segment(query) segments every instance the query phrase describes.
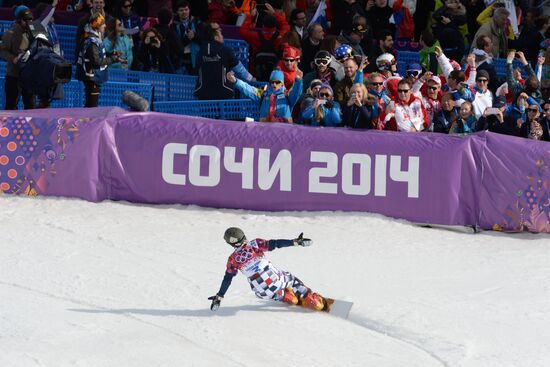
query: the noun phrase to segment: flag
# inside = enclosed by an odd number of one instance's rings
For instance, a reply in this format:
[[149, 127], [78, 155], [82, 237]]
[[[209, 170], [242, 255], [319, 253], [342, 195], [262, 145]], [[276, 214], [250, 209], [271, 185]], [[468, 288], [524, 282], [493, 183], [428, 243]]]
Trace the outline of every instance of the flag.
[[313, 17], [312, 17], [310, 22], [308, 26], [314, 23], [318, 23], [322, 26], [324, 30], [328, 30], [329, 28], [328, 22], [326, 16], [326, 11], [327, 7], [326, 2], [325, 0], [321, 0]]

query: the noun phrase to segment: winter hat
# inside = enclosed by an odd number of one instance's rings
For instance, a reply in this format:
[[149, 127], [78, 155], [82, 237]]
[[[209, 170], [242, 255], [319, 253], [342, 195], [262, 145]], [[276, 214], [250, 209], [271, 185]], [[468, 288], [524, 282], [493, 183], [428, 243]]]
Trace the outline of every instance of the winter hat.
[[476, 79], [480, 77], [484, 77], [489, 80], [490, 80], [489, 73], [485, 70], [479, 70], [476, 75]]
[[283, 72], [279, 69], [274, 69], [271, 74], [269, 80], [270, 81], [277, 81], [284, 82], [284, 76]]
[[333, 90], [329, 83], [323, 82], [321, 85], [321, 89], [328, 89], [330, 91], [331, 95], [334, 95]]
[[105, 23], [105, 19], [103, 15], [99, 13], [94, 13], [96, 14], [91, 15], [89, 22], [90, 25], [92, 29], [96, 30]]
[[313, 79], [310, 84], [309, 87], [311, 89], [316, 88], [314, 87], [322, 86], [323, 84], [322, 80], [318, 79]]
[[442, 85], [441, 80], [438, 76], [433, 76], [428, 79], [436, 83], [441, 86]]
[[282, 43], [283, 53], [283, 58], [293, 58], [295, 59], [300, 57], [301, 55], [301, 51], [298, 49], [294, 47], [289, 45], [288, 43], [284, 43], [283, 45]]
[[14, 12], [14, 16], [16, 20], [22, 20], [20, 19], [28, 20], [32, 20], [33, 18], [32, 12], [30, 10], [27, 6], [23, 5], [20, 5], [15, 8]]

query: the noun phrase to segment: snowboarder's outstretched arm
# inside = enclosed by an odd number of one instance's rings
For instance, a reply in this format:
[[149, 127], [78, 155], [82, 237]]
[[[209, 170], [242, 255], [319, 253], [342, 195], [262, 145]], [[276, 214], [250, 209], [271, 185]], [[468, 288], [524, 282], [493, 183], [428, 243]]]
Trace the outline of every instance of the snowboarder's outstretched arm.
[[210, 307], [212, 311], [216, 311], [219, 307], [220, 303], [229, 287], [231, 284], [233, 277], [238, 273], [232, 273], [228, 271], [226, 271], [219, 290], [216, 295], [212, 296], [207, 299], [212, 300], [211, 307]]
[[290, 240], [281, 239], [277, 240], [269, 240], [268, 243], [268, 250], [271, 251], [277, 248], [280, 248], [294, 246], [301, 246], [305, 247], [309, 246], [313, 244], [312, 240], [308, 238], [303, 238], [303, 231], [296, 239]]

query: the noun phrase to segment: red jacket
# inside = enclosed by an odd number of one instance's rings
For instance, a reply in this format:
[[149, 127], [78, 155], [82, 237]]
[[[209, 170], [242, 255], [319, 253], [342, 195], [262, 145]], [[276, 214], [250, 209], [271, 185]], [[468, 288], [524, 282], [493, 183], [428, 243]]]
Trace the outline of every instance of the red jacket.
[[[254, 57], [257, 51], [261, 44], [259, 36], [255, 28], [255, 24], [252, 17], [248, 16], [243, 23], [239, 30], [239, 32], [242, 38], [249, 43], [251, 49], [251, 53]], [[279, 35], [275, 42], [275, 48], [278, 49], [281, 37], [284, 34], [290, 30], [290, 26], [287, 22], [284, 14], [275, 12], [273, 15], [277, 18]], [[261, 31], [265, 39], [270, 39], [277, 29], [273, 28], [262, 27]]]
[[235, 25], [237, 18], [236, 12], [236, 8], [225, 8], [221, 3], [217, 2], [213, 2], [208, 5], [208, 15], [209, 13], [208, 20], [210, 22], [215, 22], [221, 24], [230, 24]]

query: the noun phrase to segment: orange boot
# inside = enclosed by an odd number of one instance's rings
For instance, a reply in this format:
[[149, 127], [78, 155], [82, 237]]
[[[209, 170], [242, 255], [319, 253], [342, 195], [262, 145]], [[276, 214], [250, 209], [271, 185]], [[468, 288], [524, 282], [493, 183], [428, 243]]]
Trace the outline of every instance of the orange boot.
[[318, 294], [313, 292], [309, 292], [306, 296], [300, 299], [300, 303], [299, 305], [303, 307], [312, 309], [317, 311], [321, 311], [326, 309], [327, 308], [327, 304], [323, 297], [322, 296]]
[[281, 292], [285, 292], [283, 294], [282, 302], [284, 302], [293, 305], [297, 305], [299, 301], [298, 297], [297, 297], [292, 288], [287, 288]]

